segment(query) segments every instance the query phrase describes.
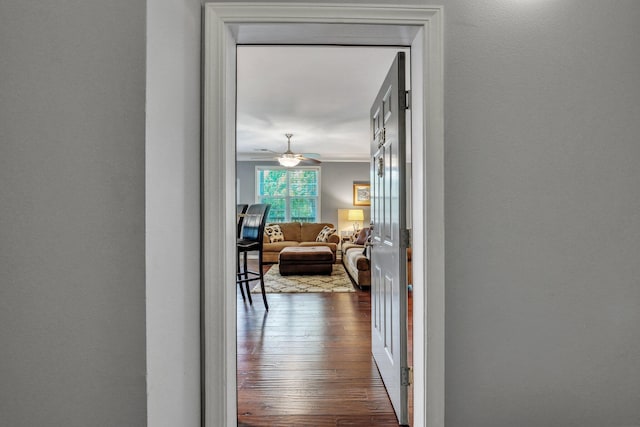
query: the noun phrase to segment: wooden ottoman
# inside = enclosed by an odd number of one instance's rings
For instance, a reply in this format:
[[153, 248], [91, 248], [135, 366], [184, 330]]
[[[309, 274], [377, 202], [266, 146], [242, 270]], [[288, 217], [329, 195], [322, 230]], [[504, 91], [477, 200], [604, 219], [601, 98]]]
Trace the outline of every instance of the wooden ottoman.
[[323, 246], [306, 246], [304, 247], [286, 247], [282, 249], [279, 255], [279, 270], [281, 275], [308, 274], [320, 274], [331, 275], [334, 261], [333, 253], [329, 247]]

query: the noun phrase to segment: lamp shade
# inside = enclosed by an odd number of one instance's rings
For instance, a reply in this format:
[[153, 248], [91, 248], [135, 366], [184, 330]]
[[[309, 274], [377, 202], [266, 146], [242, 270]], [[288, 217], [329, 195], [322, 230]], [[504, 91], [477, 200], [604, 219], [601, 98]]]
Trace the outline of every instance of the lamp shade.
[[355, 209], [351, 210], [351, 208], [348, 212], [348, 218], [346, 218], [350, 221], [363, 221], [364, 219], [364, 213], [362, 209]]

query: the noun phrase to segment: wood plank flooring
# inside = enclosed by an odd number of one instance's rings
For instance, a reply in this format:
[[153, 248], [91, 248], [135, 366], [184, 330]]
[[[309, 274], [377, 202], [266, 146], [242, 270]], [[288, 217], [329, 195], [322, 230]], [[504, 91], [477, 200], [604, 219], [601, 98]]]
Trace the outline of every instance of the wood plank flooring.
[[266, 313], [260, 294], [254, 294], [253, 306], [243, 302], [238, 291], [237, 310], [237, 342], [238, 426], [397, 426], [397, 420], [370, 352], [370, 294], [367, 290], [353, 293], [292, 294], [267, 294], [270, 310]]

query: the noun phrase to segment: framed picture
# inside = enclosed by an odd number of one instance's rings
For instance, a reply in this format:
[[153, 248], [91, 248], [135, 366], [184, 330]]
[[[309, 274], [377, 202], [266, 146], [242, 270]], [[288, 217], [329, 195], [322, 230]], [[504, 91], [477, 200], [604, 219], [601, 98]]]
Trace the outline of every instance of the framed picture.
[[370, 183], [353, 183], [353, 206], [370, 206]]

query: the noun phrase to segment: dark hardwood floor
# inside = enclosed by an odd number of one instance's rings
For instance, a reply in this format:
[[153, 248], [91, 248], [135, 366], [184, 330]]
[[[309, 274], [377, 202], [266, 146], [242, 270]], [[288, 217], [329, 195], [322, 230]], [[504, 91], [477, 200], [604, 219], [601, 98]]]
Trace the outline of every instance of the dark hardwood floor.
[[266, 313], [260, 294], [254, 294], [253, 306], [243, 302], [238, 291], [237, 308], [237, 342], [238, 426], [398, 426], [396, 418], [370, 351], [370, 292], [358, 290], [354, 293], [290, 294], [268, 294], [270, 310]]

